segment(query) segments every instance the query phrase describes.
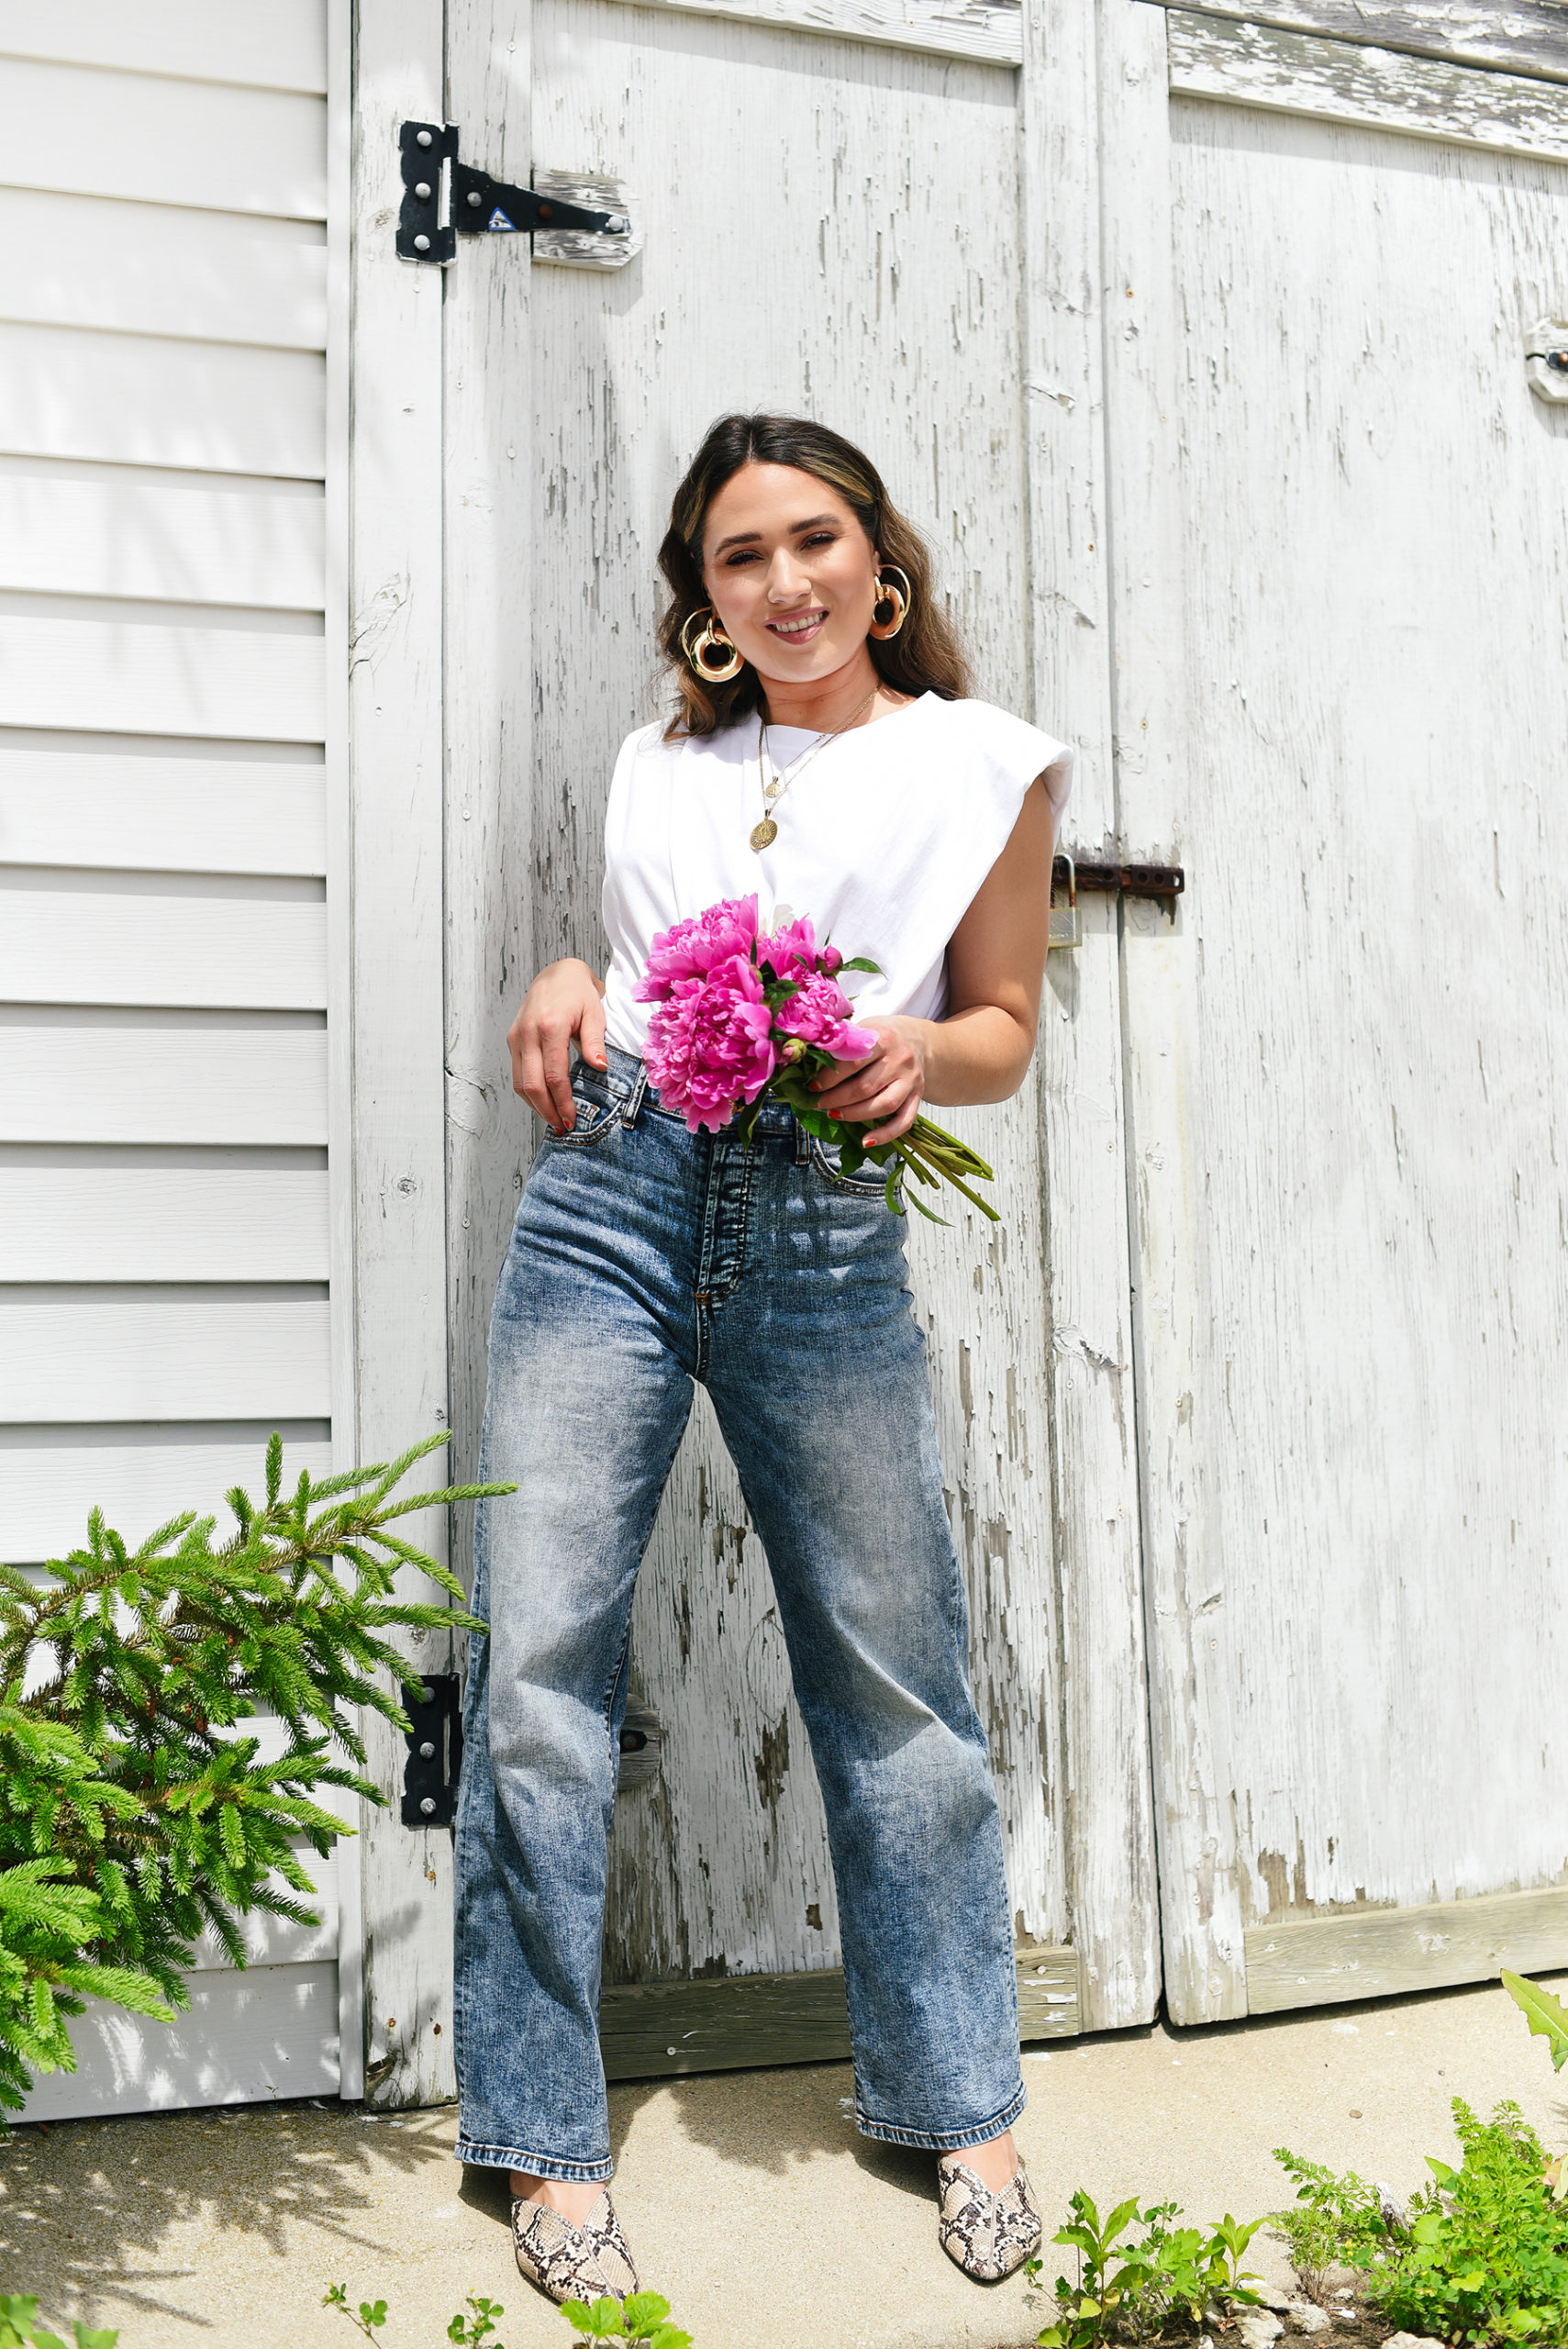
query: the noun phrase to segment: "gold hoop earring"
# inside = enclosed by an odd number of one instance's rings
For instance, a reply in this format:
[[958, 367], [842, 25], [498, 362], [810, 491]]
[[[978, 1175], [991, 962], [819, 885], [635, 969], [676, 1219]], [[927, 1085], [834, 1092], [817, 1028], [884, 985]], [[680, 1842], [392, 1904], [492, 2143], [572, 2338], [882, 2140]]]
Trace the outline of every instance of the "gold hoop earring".
[[[884, 564], [879, 567], [870, 634], [878, 640], [887, 640], [897, 636], [913, 604], [913, 587], [906, 573], [896, 565]], [[902, 584], [902, 591], [883, 575], [891, 572]]]
[[[743, 657], [717, 624], [711, 606], [691, 616], [680, 633], [682, 650], [692, 670], [706, 681], [717, 684], [731, 680], [743, 667]], [[698, 620], [707, 620], [694, 648], [688, 640]]]

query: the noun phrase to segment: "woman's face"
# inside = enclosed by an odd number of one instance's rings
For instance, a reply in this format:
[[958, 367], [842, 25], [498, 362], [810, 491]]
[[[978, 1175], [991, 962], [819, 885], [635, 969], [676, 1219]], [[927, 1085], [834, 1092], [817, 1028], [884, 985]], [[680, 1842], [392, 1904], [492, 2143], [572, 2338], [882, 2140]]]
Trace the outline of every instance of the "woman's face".
[[726, 634], [763, 678], [803, 683], [828, 677], [862, 650], [870, 628], [876, 591], [877, 555], [860, 522], [840, 495], [810, 473], [777, 464], [751, 462], [731, 477], [710, 505], [703, 533], [703, 566], [706, 589]]

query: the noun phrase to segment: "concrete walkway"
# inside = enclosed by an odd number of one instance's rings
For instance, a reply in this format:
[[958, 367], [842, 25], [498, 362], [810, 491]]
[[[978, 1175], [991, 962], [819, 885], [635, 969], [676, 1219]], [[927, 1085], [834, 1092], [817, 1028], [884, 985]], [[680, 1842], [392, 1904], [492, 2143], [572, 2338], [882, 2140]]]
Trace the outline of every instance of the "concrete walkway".
[[[454, 2165], [450, 2110], [373, 2121], [358, 2108], [296, 2105], [17, 2129], [0, 2145], [0, 2291], [37, 2291], [55, 2325], [74, 2316], [121, 2328], [121, 2349], [349, 2349], [358, 2335], [320, 2300], [329, 2278], [390, 2306], [384, 2349], [437, 2349], [468, 2291], [502, 2300], [506, 2349], [566, 2348], [569, 2329], [517, 2277], [510, 2256], [504, 2180]], [[663, 2291], [702, 2349], [1018, 2349], [1046, 2321], [1044, 2304], [1015, 2279], [988, 2291], [967, 2283], [936, 2248], [929, 2160], [866, 2143], [852, 2131], [848, 2066], [824, 2065], [623, 2087], [611, 2092], [619, 2204], [647, 2285]], [[1425, 2179], [1424, 2154], [1453, 2155], [1448, 2101], [1456, 2093], [1481, 2110], [1512, 2097], [1552, 2145], [1568, 2145], [1568, 2089], [1501, 1990], [1491, 1987], [1178, 2033], [1158, 2029], [1057, 2045], [1025, 2057], [1031, 2104], [1018, 2132], [1051, 2230], [1079, 2183], [1107, 2206], [1128, 2192], [1180, 2199], [1192, 2219], [1254, 2215], [1284, 2199], [1270, 2150], [1277, 2144], [1408, 2190]], [[1260, 2265], [1274, 2282], [1289, 2280], [1278, 2246], [1259, 2236]]]

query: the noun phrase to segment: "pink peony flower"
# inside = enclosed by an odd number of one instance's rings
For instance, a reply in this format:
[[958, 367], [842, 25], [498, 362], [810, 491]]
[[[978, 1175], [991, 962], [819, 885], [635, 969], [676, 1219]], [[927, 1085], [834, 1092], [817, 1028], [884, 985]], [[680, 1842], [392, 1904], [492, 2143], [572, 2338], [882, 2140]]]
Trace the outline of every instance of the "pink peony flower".
[[792, 919], [771, 935], [758, 936], [756, 960], [771, 963], [780, 978], [806, 976], [809, 973], [823, 972], [832, 976], [842, 966], [843, 955], [829, 944], [818, 949], [813, 922], [808, 916]]
[[[769, 1036], [773, 1019], [763, 997], [762, 984], [745, 950], [710, 966], [705, 975], [674, 979], [651, 1018], [644, 1062], [663, 1108], [684, 1112], [690, 1131], [721, 1130], [742, 1103], [754, 1101], [774, 1074], [778, 1056]], [[754, 923], [755, 900], [749, 900]]]
[[706, 977], [717, 965], [736, 956], [748, 957], [757, 935], [757, 898], [755, 895], [741, 900], [718, 902], [654, 938], [646, 973], [635, 990], [636, 1000], [646, 1002], [666, 1001], [679, 983]]
[[853, 1007], [834, 977], [814, 974], [806, 978], [796, 993], [773, 1014], [776, 1028], [807, 1044], [824, 1049], [840, 1060], [862, 1059], [876, 1047], [875, 1032], [851, 1025]]

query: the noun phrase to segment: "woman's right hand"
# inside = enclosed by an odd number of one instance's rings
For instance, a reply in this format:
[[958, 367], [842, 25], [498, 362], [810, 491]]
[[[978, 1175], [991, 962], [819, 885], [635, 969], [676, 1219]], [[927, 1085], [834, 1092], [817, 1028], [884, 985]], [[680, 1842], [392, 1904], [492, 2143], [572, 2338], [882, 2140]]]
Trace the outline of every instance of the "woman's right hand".
[[583, 1059], [597, 1070], [606, 1068], [603, 988], [589, 964], [571, 958], [548, 965], [537, 974], [508, 1032], [515, 1091], [526, 1099], [554, 1133], [565, 1133], [573, 1128], [577, 1113], [571, 1088], [571, 1044], [575, 1037]]

